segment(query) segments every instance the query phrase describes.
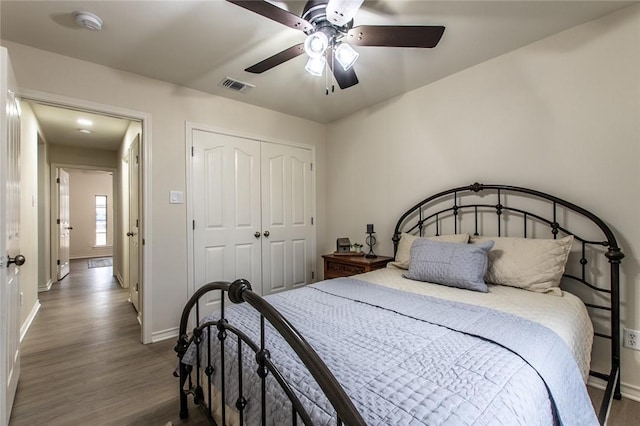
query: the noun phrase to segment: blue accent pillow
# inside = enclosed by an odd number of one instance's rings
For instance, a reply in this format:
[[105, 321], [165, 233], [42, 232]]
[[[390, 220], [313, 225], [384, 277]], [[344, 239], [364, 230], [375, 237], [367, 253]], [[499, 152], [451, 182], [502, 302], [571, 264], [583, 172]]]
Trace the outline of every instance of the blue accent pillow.
[[483, 292], [487, 292], [488, 288], [484, 280], [484, 276], [487, 270], [488, 262], [488, 253], [495, 243], [491, 240], [476, 244], [450, 243], [418, 239], [411, 245], [411, 259], [408, 271], [404, 276], [409, 279], [441, 284], [453, 287]]

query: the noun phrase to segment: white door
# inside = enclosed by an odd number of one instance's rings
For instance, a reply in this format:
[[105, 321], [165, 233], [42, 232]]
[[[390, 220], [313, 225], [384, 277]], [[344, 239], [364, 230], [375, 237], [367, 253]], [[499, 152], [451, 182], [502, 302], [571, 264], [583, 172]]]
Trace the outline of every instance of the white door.
[[128, 280], [130, 292], [130, 300], [137, 312], [140, 313], [140, 292], [139, 285], [140, 279], [139, 242], [139, 233], [140, 225], [139, 221], [140, 203], [139, 191], [140, 173], [140, 167], [139, 162], [140, 154], [139, 137], [138, 135], [129, 148], [129, 164], [129, 230], [127, 234], [129, 243], [129, 275]]
[[262, 278], [264, 295], [290, 289], [312, 282], [312, 270], [314, 251], [312, 216], [313, 212], [312, 183], [312, 155], [309, 149], [270, 143], [262, 143], [262, 229], [263, 233], [262, 246], [262, 259], [263, 271]]
[[[256, 293], [262, 294], [260, 254], [261, 227], [260, 204], [260, 142], [199, 130], [192, 130], [193, 147], [192, 168], [192, 196], [194, 260], [194, 291], [206, 283], [219, 280], [230, 281], [240, 278], [248, 279]], [[219, 303], [219, 295], [210, 293], [209, 299], [205, 302], [209, 311]]]
[[57, 223], [59, 242], [57, 266], [57, 279], [61, 280], [69, 273], [70, 259], [70, 232], [72, 228], [70, 224], [70, 207], [69, 174], [63, 169], [58, 169], [58, 178], [57, 176], [59, 208]]
[[20, 196], [19, 188], [20, 176], [20, 133], [19, 110], [14, 93], [16, 86], [6, 49], [0, 47], [0, 246], [0, 418], [0, 426], [8, 423], [20, 373], [19, 314], [19, 269], [14, 262], [23, 263], [19, 260]]

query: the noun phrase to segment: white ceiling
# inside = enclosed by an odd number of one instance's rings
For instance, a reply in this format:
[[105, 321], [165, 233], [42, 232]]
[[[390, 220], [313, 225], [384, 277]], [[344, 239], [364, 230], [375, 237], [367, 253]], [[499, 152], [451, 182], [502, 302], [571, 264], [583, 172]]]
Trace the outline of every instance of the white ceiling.
[[[367, 0], [355, 18], [355, 25], [445, 25], [446, 32], [436, 49], [357, 47], [360, 55], [355, 67], [360, 83], [348, 89], [325, 95], [325, 78], [312, 77], [304, 69], [304, 54], [258, 76], [242, 71], [247, 67], [304, 40], [304, 34], [222, 0], [194, 1], [1, 1], [0, 36], [4, 39], [169, 82], [316, 121], [326, 123], [391, 98], [540, 39], [638, 2], [599, 1], [437, 1]], [[94, 32], [77, 28], [71, 13], [82, 9], [97, 14], [105, 21], [102, 31]], [[242, 94], [217, 86], [226, 76], [256, 85], [250, 93]], [[305, 1], [279, 2], [297, 14], [302, 10]]]
[[[113, 151], [118, 151], [131, 121], [123, 119], [80, 111], [66, 109], [53, 106], [31, 103], [30, 105], [37, 119], [43, 134], [49, 144]], [[91, 125], [78, 123], [80, 119], [90, 121]], [[81, 132], [79, 130], [89, 131], [91, 133]]]

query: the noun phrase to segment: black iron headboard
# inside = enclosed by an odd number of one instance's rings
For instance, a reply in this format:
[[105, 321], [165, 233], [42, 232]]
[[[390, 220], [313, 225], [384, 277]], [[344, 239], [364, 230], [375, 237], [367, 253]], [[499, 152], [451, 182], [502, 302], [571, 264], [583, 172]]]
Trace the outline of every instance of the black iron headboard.
[[[589, 308], [591, 317], [603, 314], [608, 315], [608, 330], [601, 332], [596, 331], [595, 336], [610, 340], [610, 373], [606, 374], [591, 369], [590, 374], [607, 382], [604, 398], [598, 414], [600, 424], [604, 423], [612, 397], [620, 400], [620, 312], [619, 267], [624, 255], [619, 248], [614, 234], [604, 221], [584, 208], [552, 195], [526, 188], [503, 185], [490, 185], [477, 183], [443, 191], [424, 199], [402, 215], [395, 227], [393, 238], [395, 257], [402, 232], [421, 236], [448, 233], [468, 233], [473, 235], [500, 236], [516, 236], [528, 238], [557, 238], [559, 234], [574, 236], [574, 247], [578, 246], [576, 261], [579, 265], [573, 270], [568, 266], [563, 278], [584, 289], [575, 292]], [[588, 265], [597, 261], [598, 255], [602, 255], [607, 259], [610, 272], [607, 279], [588, 270]]]

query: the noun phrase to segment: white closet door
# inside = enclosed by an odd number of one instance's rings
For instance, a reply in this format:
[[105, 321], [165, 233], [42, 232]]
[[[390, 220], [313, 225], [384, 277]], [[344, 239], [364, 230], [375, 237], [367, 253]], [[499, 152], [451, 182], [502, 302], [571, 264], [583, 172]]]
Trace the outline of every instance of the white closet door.
[[312, 214], [313, 210], [312, 197], [312, 157], [311, 150], [297, 147], [268, 143], [262, 143], [262, 233], [263, 294], [268, 294], [298, 287], [312, 282], [313, 238]]
[[[193, 147], [192, 170], [192, 200], [194, 224], [194, 278], [196, 290], [206, 283], [222, 280], [231, 282], [239, 278], [247, 279], [256, 293], [262, 294], [260, 254], [261, 229], [260, 224], [260, 142], [199, 130], [192, 130]], [[217, 291], [215, 295], [211, 293], [206, 303], [208, 311], [220, 302]]]

